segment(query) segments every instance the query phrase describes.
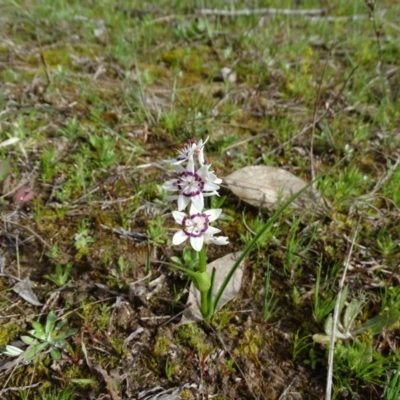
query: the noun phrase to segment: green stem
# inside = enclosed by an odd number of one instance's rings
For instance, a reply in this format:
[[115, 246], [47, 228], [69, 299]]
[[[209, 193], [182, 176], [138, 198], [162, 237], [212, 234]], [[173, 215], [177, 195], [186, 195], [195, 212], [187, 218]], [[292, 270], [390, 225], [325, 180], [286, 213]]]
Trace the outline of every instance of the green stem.
[[[206, 291], [202, 291], [200, 292], [201, 296], [201, 300], [200, 309], [202, 316], [206, 319], [208, 318], [209, 306], [208, 290]], [[199, 272], [206, 272], [207, 260], [206, 251], [206, 247], [204, 244], [199, 254]]]
[[207, 260], [206, 251], [206, 247], [204, 244], [203, 246], [199, 253], [199, 272], [206, 272]]

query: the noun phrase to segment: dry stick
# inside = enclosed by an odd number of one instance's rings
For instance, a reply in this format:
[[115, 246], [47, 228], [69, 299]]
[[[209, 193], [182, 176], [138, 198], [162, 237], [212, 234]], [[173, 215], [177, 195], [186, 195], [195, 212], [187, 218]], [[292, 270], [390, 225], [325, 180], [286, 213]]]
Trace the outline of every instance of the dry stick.
[[296, 378], [293, 378], [291, 382], [289, 384], [284, 390], [280, 396], [278, 400], [284, 400], [282, 399], [286, 398], [286, 394], [287, 395], [289, 390], [293, 384]]
[[31, 385], [15, 387], [4, 388], [0, 390], [0, 395], [7, 392], [8, 391], [21, 391], [35, 387], [36, 387], [42, 384], [44, 382], [37, 382]]
[[17, 266], [18, 278], [21, 279], [21, 273], [20, 262], [19, 249], [18, 236], [16, 236], [15, 246], [16, 248], [16, 256]]
[[394, 165], [390, 166], [387, 171], [386, 174], [380, 177], [375, 185], [375, 186], [370, 192], [365, 195], [360, 197], [368, 197], [374, 194], [380, 190], [384, 185], [392, 176], [397, 169], [397, 168], [400, 164], [400, 154]]
[[45, 59], [44, 54], [42, 48], [41, 42], [39, 38], [39, 36], [37, 36], [38, 42], [39, 42], [40, 52], [40, 59], [43, 66], [43, 70], [44, 70], [47, 81], [47, 83], [42, 94], [44, 94], [52, 82], [51, 77], [47, 63]]
[[334, 354], [335, 337], [339, 316], [339, 312], [341, 297], [343, 290], [346, 276], [352, 254], [360, 223], [361, 217], [359, 217], [353, 236], [351, 244], [348, 255], [345, 262], [343, 274], [341, 279], [339, 283], [339, 289], [335, 306], [334, 311], [331, 336], [330, 339], [330, 345], [328, 359], [328, 369], [326, 389], [325, 400], [331, 400], [333, 370]]
[[354, 14], [356, 15], [342, 16], [311, 16], [308, 20], [308, 21], [313, 22], [327, 22], [348, 21], [355, 21], [364, 20], [368, 18], [369, 17], [364, 14]]
[[248, 16], [258, 14], [281, 15], [323, 15], [328, 12], [328, 8], [320, 9], [308, 9], [298, 10], [288, 9], [266, 8], [256, 8], [254, 9], [231, 10], [211, 9], [202, 9], [198, 10], [198, 13], [205, 15], [226, 16], [231, 17], [244, 16]]
[[42, 240], [41, 236], [31, 229], [30, 227], [22, 225], [16, 222], [9, 220], [5, 218], [1, 218], [1, 220], [5, 223], [10, 223], [18, 227], [25, 229], [37, 238], [43, 244], [47, 247], [51, 249], [53, 247], [43, 239]]
[[390, 85], [388, 81], [388, 77], [386, 75], [384, 70], [383, 59], [383, 55], [381, 46], [380, 35], [376, 21], [375, 16], [375, 1], [366, 0], [366, 4], [369, 10], [370, 14], [370, 19], [372, 22], [373, 27], [376, 39], [376, 42], [378, 50], [379, 58], [379, 62], [377, 66], [379, 72], [379, 76], [381, 81], [383, 98], [384, 101], [390, 98]]
[[267, 133], [261, 133], [246, 139], [244, 139], [238, 142], [231, 145], [224, 149], [225, 153], [226, 152], [234, 148], [245, 144], [251, 141], [265, 137], [269, 136], [268, 135]]

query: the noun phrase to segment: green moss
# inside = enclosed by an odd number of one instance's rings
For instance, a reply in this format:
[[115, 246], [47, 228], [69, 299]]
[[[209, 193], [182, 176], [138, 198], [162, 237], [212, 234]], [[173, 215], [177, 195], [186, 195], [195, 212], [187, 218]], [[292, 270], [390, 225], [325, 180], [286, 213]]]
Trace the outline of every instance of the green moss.
[[196, 350], [204, 353], [207, 347], [205, 343], [206, 335], [204, 331], [196, 324], [188, 324], [180, 327], [178, 334], [179, 338], [181, 339], [191, 347]]
[[209, 68], [210, 58], [211, 57], [210, 48], [205, 46], [201, 46], [197, 47], [172, 49], [161, 54], [161, 60], [166, 63], [172, 65], [170, 66], [181, 68], [184, 72], [188, 73], [192, 73], [197, 75], [197, 80], [202, 78], [201, 74], [205, 73], [210, 74]]
[[249, 356], [257, 359], [260, 347], [262, 345], [263, 341], [262, 337], [257, 333], [252, 331], [246, 330], [243, 338], [239, 340], [239, 346], [234, 350], [234, 354], [242, 356]]
[[158, 337], [154, 346], [154, 354], [157, 356], [162, 356], [167, 355], [169, 348], [170, 344], [171, 346], [171, 341], [168, 339], [164, 337]]
[[180, 394], [180, 398], [183, 399], [191, 400], [196, 398], [195, 397], [192, 392], [188, 389], [184, 389]]
[[2, 326], [0, 326], [0, 346], [5, 346], [9, 344], [18, 334], [20, 332], [20, 328], [17, 324], [13, 323], [9, 323]]

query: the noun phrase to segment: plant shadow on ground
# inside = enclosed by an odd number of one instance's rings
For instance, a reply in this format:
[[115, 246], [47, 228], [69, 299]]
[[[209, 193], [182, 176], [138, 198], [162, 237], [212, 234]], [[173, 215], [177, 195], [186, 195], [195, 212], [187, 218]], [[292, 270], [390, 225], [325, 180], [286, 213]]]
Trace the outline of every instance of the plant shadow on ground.
[[[355, 325], [400, 307], [399, 271], [400, 141], [398, 38], [400, 7], [395, 1], [380, 1], [374, 10], [372, 2], [354, 1], [321, 2], [306, 0], [297, 9], [288, 1], [258, 1], [258, 7], [278, 7], [286, 13], [268, 11], [237, 15], [249, 5], [240, 1], [228, 12], [224, 1], [214, 1], [206, 14], [201, 2], [148, 1], [146, 2], [5, 1], [0, 17], [0, 143], [14, 137], [20, 141], [0, 148], [0, 254], [0, 377], [2, 398], [17, 399], [137, 399], [167, 398], [270, 399], [321, 399], [325, 393], [328, 349], [311, 338], [322, 331], [335, 303], [338, 285], [357, 221], [361, 222], [345, 283], [348, 287], [348, 303], [362, 293], [366, 300]], [[209, 136], [213, 165], [225, 175], [252, 164], [279, 166], [308, 181], [326, 172], [316, 186], [330, 202], [328, 215], [313, 219], [287, 211], [259, 241], [247, 260], [241, 294], [216, 315], [211, 324], [178, 325], [187, 295], [187, 283], [182, 275], [167, 268], [172, 256], [182, 256], [182, 248], [171, 246], [171, 236], [175, 229], [161, 184], [171, 175], [161, 160], [171, 158], [171, 150], [189, 137], [197, 140]], [[370, 330], [338, 342], [334, 363], [333, 398], [397, 399], [400, 389], [396, 376], [400, 364], [397, 320], [377, 332]], [[272, 214], [243, 204], [225, 188], [221, 227], [230, 240], [228, 248], [215, 248], [209, 258], [215, 259], [230, 251], [240, 251]], [[28, 360], [17, 354], [31, 345]], [[7, 345], [13, 345], [14, 357], [4, 354]]]

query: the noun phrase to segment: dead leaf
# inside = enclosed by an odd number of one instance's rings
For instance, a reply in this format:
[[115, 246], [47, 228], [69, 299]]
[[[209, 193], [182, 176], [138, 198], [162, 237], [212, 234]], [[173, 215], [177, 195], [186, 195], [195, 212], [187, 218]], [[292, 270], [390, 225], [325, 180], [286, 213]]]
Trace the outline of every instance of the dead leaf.
[[20, 139], [16, 137], [15, 137], [8, 139], [2, 142], [0, 142], [0, 148], [5, 147], [16, 143], [21, 140]]
[[[240, 169], [234, 172], [223, 179], [224, 182], [234, 194], [242, 200], [256, 207], [266, 208], [271, 211], [275, 210], [289, 198], [298, 192], [306, 186], [306, 182], [287, 171], [280, 168], [268, 166], [249, 166]], [[310, 187], [292, 202], [291, 206], [295, 209], [296, 212], [301, 213], [307, 210], [314, 212], [319, 216], [323, 215], [326, 211], [326, 200], [322, 197], [318, 191]]]
[[149, 400], [178, 400], [183, 398], [178, 394], [184, 389], [182, 388], [188, 387], [186, 383], [181, 389], [181, 387], [168, 389], [164, 389], [160, 386], [156, 386], [150, 389], [140, 392], [139, 395], [138, 399]]
[[[215, 296], [228, 273], [241, 253], [240, 251], [235, 253], [231, 253], [214, 261], [207, 265], [207, 272], [212, 273], [214, 267], [216, 270], [214, 281], [213, 294], [213, 300]], [[202, 321], [203, 319], [199, 308], [200, 304], [200, 293], [197, 289], [196, 291], [193, 282], [190, 287], [188, 300], [187, 301], [187, 307], [179, 324], [185, 324]], [[243, 271], [243, 263], [236, 270], [219, 301], [216, 311], [220, 309], [237, 295], [241, 287]]]
[[33, 291], [30, 283], [29, 278], [25, 278], [14, 285], [13, 290], [21, 297], [26, 301], [33, 305], [37, 306], [41, 306], [42, 305], [37, 298]]

